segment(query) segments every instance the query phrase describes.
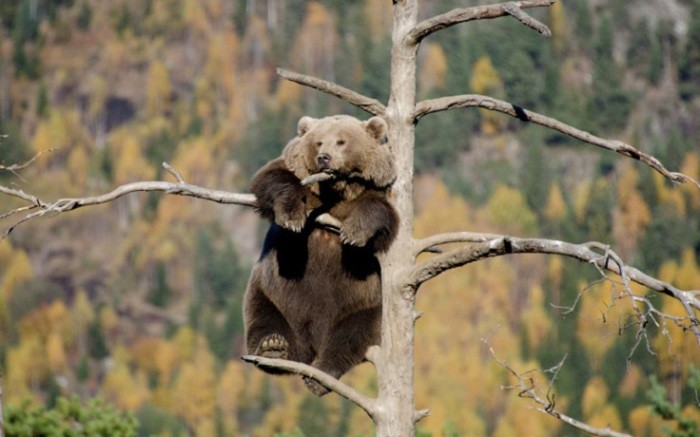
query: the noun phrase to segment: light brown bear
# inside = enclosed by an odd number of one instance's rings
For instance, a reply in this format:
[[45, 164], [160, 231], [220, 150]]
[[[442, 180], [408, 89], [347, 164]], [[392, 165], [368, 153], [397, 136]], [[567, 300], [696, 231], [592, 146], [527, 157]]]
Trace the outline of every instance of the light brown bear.
[[[376, 254], [387, 250], [394, 239], [398, 229], [398, 216], [387, 197], [395, 176], [393, 161], [386, 139], [387, 124], [380, 116], [364, 121], [349, 116], [340, 115], [319, 119], [304, 117], [298, 122], [298, 136], [288, 143], [281, 157], [270, 162], [257, 172], [250, 188], [257, 199], [257, 207], [262, 216], [272, 222], [266, 237], [262, 253], [252, 272], [244, 300], [244, 321], [248, 353], [266, 357], [284, 358], [312, 365], [337, 378], [362, 361], [368, 347], [380, 343], [381, 309], [381, 288], [380, 267]], [[328, 213], [342, 223], [338, 233], [320, 225], [314, 219], [323, 213]], [[302, 180], [319, 172], [331, 174], [331, 180], [302, 185]], [[304, 378], [311, 391], [320, 396], [329, 390], [312, 380]], [[283, 373], [274, 369], [262, 368], [271, 373]]]

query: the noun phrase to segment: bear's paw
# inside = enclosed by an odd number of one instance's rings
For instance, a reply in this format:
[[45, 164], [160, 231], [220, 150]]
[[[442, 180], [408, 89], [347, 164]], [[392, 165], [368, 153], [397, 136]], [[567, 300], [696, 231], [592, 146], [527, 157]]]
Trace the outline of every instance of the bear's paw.
[[301, 232], [305, 225], [307, 216], [304, 204], [299, 201], [297, 205], [292, 205], [288, 203], [287, 205], [280, 205], [279, 207], [275, 207], [275, 223], [285, 229], [295, 232]]
[[344, 222], [339, 231], [340, 233], [340, 238], [343, 244], [359, 247], [363, 247], [367, 245], [368, 241], [374, 236], [374, 230], [369, 226], [364, 225], [358, 220], [353, 220], [352, 215]]
[[271, 334], [263, 338], [258, 348], [257, 355], [269, 358], [287, 359], [289, 354], [289, 344], [285, 338], [278, 334]]

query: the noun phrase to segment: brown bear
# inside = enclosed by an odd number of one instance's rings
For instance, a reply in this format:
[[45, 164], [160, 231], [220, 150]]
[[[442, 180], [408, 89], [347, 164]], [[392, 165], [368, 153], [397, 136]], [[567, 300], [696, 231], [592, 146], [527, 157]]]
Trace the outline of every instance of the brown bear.
[[[248, 353], [266, 357], [283, 358], [309, 364], [337, 378], [362, 361], [368, 347], [380, 343], [381, 295], [380, 266], [376, 254], [387, 250], [398, 232], [398, 215], [388, 200], [389, 190], [395, 178], [393, 160], [386, 141], [387, 123], [379, 116], [363, 122], [351, 116], [339, 115], [318, 119], [303, 117], [298, 124], [298, 135], [287, 144], [281, 157], [268, 163], [253, 176], [251, 191], [256, 196], [258, 212], [272, 222], [265, 239], [261, 256], [253, 269], [244, 298], [244, 322]], [[341, 222], [340, 230], [335, 231], [318, 224], [315, 218], [326, 212]], [[327, 389], [311, 379], [305, 378], [308, 389], [320, 396], [327, 393]], [[303, 179], [320, 172], [328, 173], [330, 179], [303, 185]], [[262, 368], [271, 373], [283, 373], [274, 369]]]

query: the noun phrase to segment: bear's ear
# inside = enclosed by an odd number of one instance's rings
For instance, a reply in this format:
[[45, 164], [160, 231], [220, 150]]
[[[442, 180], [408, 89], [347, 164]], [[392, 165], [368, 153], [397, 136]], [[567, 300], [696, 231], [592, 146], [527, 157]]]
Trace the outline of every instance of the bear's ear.
[[297, 136], [287, 143], [282, 153], [282, 157], [286, 166], [300, 181], [311, 175], [307, 168], [306, 158], [307, 153], [303, 142], [299, 136]]
[[297, 128], [297, 134], [298, 136], [302, 136], [312, 128], [313, 126], [318, 120], [311, 117], [305, 116], [299, 120]]
[[385, 120], [381, 117], [375, 116], [364, 122], [365, 128], [366, 130], [371, 136], [382, 144], [386, 142], [385, 138], [388, 130], [388, 126]]
[[368, 161], [362, 173], [362, 177], [366, 180], [370, 180], [376, 187], [384, 189], [390, 186], [396, 180], [396, 173], [394, 165], [394, 159], [389, 147], [385, 145], [377, 144], [363, 156]]

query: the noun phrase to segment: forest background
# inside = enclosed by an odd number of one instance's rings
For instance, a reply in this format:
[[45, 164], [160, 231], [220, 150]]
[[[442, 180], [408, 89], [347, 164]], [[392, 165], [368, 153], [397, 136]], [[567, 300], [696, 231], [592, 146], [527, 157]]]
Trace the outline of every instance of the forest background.
[[[277, 78], [276, 66], [331, 80], [384, 102], [388, 98], [391, 3], [385, 0], [114, 0], [4, 0], [0, 5], [0, 165], [20, 164], [41, 153], [28, 167], [13, 172], [0, 167], [0, 182], [52, 199], [103, 193], [122, 183], [171, 177], [160, 164], [167, 160], [190, 184], [245, 193], [252, 174], [283, 149], [302, 115], [365, 114], [334, 99]], [[138, 417], [141, 435], [372, 435], [372, 425], [365, 413], [333, 394], [320, 399], [307, 392], [296, 378], [270, 377], [238, 360], [243, 353], [241, 303], [250, 267], [258, 255], [267, 224], [248, 209], [156, 194], [145, 194], [21, 226], [0, 243], [0, 353], [4, 404], [54, 405], [59, 396], [101, 397]], [[416, 346], [416, 403], [432, 412], [420, 425], [419, 435], [516, 435], [519, 428], [537, 435], [573, 434], [564, 424], [528, 408], [526, 402], [501, 387], [509, 384], [507, 372], [495, 362], [481, 340], [486, 338], [498, 356], [522, 371], [564, 363], [554, 387], [560, 408], [589, 423], [642, 435], [658, 435], [667, 424], [650, 410], [647, 394], [658, 380], [687, 417], [700, 421], [697, 393], [688, 387], [692, 365], [700, 366], [700, 350], [691, 335], [667, 323], [651, 328], [649, 344], [638, 344], [634, 329], [624, 329], [630, 310], [613, 283], [600, 281], [596, 269], [560, 258], [530, 255], [487, 261], [448, 273], [421, 287]], [[419, 53], [419, 93], [421, 98], [473, 92], [500, 98], [603, 136], [621, 139], [660, 158], [669, 168], [699, 179], [700, 174], [700, 6], [693, 0], [565, 1], [533, 14], [551, 27], [554, 36], [548, 41], [510, 19], [473, 23], [431, 36]], [[625, 261], [683, 289], [700, 289], [700, 191], [673, 187], [649, 169], [558, 134], [497, 114], [468, 109], [425, 116], [416, 130], [416, 236], [443, 231], [468, 230], [610, 243]], [[345, 378], [367, 393], [376, 390], [372, 366], [361, 365]], [[486, 1], [422, 1], [420, 17]], [[678, 304], [649, 295], [661, 310], [681, 314]], [[18, 206], [11, 198], [0, 197], [0, 212]]]

